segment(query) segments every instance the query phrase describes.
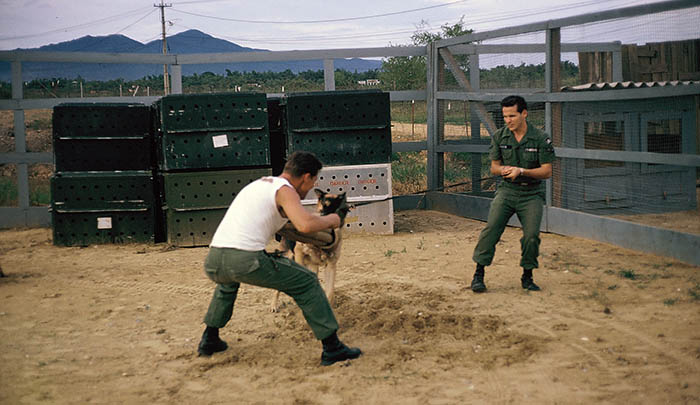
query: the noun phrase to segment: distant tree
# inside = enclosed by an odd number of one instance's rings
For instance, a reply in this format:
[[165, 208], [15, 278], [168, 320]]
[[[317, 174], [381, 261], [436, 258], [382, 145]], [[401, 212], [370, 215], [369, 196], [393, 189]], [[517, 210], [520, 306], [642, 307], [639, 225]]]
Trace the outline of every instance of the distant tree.
[[424, 56], [417, 56], [413, 57], [393, 57], [383, 60], [382, 65], [382, 71], [379, 76], [384, 87], [393, 90], [425, 89], [426, 83], [426, 64]]
[[[427, 80], [426, 73], [426, 60], [425, 56], [415, 56], [411, 57], [390, 57], [382, 61], [382, 72], [379, 77], [385, 87], [395, 90], [424, 89]], [[428, 30], [428, 23], [424, 20], [418, 25], [417, 30], [411, 37], [413, 47], [416, 46], [426, 45], [431, 42], [446, 38], [451, 38], [472, 33], [473, 30], [465, 28], [464, 16], [462, 16], [459, 21], [454, 24], [445, 24], [441, 26], [441, 31], [437, 33], [433, 33]], [[466, 58], [459, 55], [458, 60], [464, 69], [468, 67]]]
[[307, 70], [299, 73], [299, 77], [305, 80], [312, 82], [317, 82], [322, 83], [324, 79], [324, 74], [323, 70], [319, 70], [313, 71], [311, 70]]

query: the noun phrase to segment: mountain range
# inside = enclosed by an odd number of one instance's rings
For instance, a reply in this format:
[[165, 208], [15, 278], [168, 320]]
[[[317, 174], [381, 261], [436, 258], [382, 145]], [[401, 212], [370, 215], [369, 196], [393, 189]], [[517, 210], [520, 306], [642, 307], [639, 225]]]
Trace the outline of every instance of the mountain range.
[[[116, 64], [25, 62], [22, 64], [23, 80], [31, 80], [41, 78], [75, 78], [79, 76], [86, 80], [106, 80], [119, 79], [132, 80], [151, 75], [162, 75], [162, 65], [144, 64]], [[47, 45], [31, 49], [16, 49], [21, 50], [60, 52], [140, 53], [162, 53], [162, 40], [155, 40], [145, 44], [119, 34], [99, 37], [85, 36], [74, 40]], [[269, 50], [244, 47], [228, 41], [216, 38], [198, 30], [188, 30], [167, 38], [168, 53], [175, 54], [210, 53], [269, 51]], [[225, 74], [226, 70], [246, 72], [280, 72], [288, 69], [295, 73], [310, 70], [323, 70], [323, 60], [308, 60], [304, 61], [229, 63], [194, 65], [183, 65], [182, 70], [183, 75], [200, 74], [206, 72]], [[334, 60], [334, 67], [352, 72], [362, 72], [381, 68], [381, 61], [356, 58]], [[11, 78], [10, 62], [0, 62], [0, 80], [8, 82]]]

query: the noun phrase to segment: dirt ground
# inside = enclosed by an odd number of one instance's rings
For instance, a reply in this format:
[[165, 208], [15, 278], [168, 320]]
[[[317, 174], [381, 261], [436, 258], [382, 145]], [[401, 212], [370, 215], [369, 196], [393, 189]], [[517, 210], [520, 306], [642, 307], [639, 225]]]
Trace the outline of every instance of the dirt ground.
[[0, 404], [151, 403], [323, 404], [594, 403], [700, 403], [700, 268], [666, 258], [627, 250], [589, 240], [542, 234], [541, 266], [534, 274], [542, 292], [524, 292], [519, 285], [519, 229], [508, 227], [498, 247], [495, 263], [487, 269], [488, 293], [477, 295], [468, 290], [473, 268], [471, 253], [483, 223], [432, 211], [400, 211], [395, 214], [395, 235], [347, 235], [340, 258], [335, 310], [341, 326], [340, 339], [364, 349], [362, 358], [328, 367], [319, 366], [321, 347], [307, 327], [298, 308], [286, 296], [280, 313], [268, 313], [271, 291], [245, 285], [240, 292], [232, 321], [221, 331], [230, 348], [209, 358], [196, 357], [196, 347], [203, 328], [202, 319], [214, 286], [201, 272], [207, 248], [171, 248], [163, 244], [108, 245], [69, 248], [52, 246], [50, 229], [0, 230], [0, 264], [6, 276], [0, 282]]

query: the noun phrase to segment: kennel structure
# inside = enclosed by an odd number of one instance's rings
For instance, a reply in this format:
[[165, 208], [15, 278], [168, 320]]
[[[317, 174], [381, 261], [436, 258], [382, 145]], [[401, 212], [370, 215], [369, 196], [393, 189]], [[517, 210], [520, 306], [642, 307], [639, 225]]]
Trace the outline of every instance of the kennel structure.
[[51, 188], [51, 217], [54, 245], [79, 246], [103, 243], [145, 242], [155, 241], [157, 207], [153, 171], [154, 166], [150, 108], [141, 104], [69, 103], [56, 106], [53, 112], [53, 143], [55, 171], [50, 180]]
[[[347, 214], [345, 222], [345, 231], [352, 233], [393, 234], [394, 230], [394, 213], [392, 193], [391, 163], [378, 163], [338, 166], [327, 166], [322, 168], [319, 174], [316, 186], [324, 192], [337, 194], [346, 193], [348, 204], [355, 207]], [[317, 200], [315, 193], [312, 189], [301, 202], [308, 210], [314, 211]]]
[[[281, 101], [286, 150], [286, 156], [298, 150], [314, 152], [325, 165], [319, 174], [316, 186], [326, 193], [346, 193], [348, 202], [355, 207], [349, 212], [345, 222], [345, 232], [354, 233], [392, 234], [394, 226], [391, 174], [391, 133], [390, 94], [379, 90], [362, 90], [358, 91], [335, 91], [292, 93], [284, 96]], [[309, 210], [314, 210], [317, 199], [312, 189], [302, 202]]]
[[173, 246], [207, 246], [231, 202], [244, 186], [261, 177], [272, 174], [270, 134], [266, 95], [258, 93], [228, 93], [220, 94], [167, 95], [153, 103], [157, 158], [157, 175], [164, 233], [164, 241]]
[[[547, 181], [547, 203], [542, 224], [542, 231], [587, 238], [675, 258], [700, 266], [700, 235], [657, 228], [597, 213], [593, 203], [580, 205], [564, 198], [564, 193], [585, 195], [585, 185], [567, 185], [562, 176], [579, 175], [574, 171], [581, 161], [598, 161], [592, 166], [584, 164], [584, 175], [590, 169], [602, 169], [606, 177], [620, 168], [639, 164], [639, 179], [647, 178], [654, 184], [673, 183], [673, 178], [684, 184], [682, 172], [697, 170], [700, 165], [699, 151], [686, 150], [682, 143], [681, 153], [643, 149], [642, 138], [639, 134], [639, 147], [591, 148], [568, 139], [571, 130], [563, 116], [605, 113], [594, 106], [609, 102], [617, 110], [619, 104], [635, 104], [642, 101], [659, 105], [669, 99], [691, 98], [696, 100], [695, 128], [687, 131], [697, 135], [697, 98], [700, 93], [700, 85], [696, 81], [681, 85], [613, 89], [603, 88], [593, 91], [561, 91], [560, 74], [562, 53], [597, 53], [609, 55], [603, 70], [611, 77], [585, 81], [612, 83], [654, 81], [693, 81], [700, 70], [689, 47], [673, 60], [689, 59], [688, 77], [656, 77], [660, 64], [644, 65], [642, 70], [653, 77], [643, 79], [624, 77], [626, 71], [625, 58], [630, 55], [611, 29], [611, 42], [576, 42], [565, 39], [568, 29], [644, 17], [653, 21], [672, 12], [685, 16], [696, 16], [700, 9], [697, 0], [670, 0], [485, 31], [436, 41], [424, 46], [277, 52], [249, 52], [216, 54], [166, 55], [77, 53], [0, 51], [0, 60], [12, 65], [12, 99], [0, 101], [0, 109], [14, 111], [15, 151], [0, 154], [0, 164], [16, 165], [18, 203], [16, 207], [0, 207], [0, 226], [4, 228], [16, 226], [45, 226], [51, 223], [48, 208], [30, 206], [28, 168], [35, 164], [53, 164], [52, 154], [43, 152], [27, 152], [24, 110], [52, 107], [63, 102], [78, 102], [82, 99], [23, 99], [22, 63], [38, 61], [97, 63], [149, 63], [170, 66], [173, 95], [182, 93], [182, 65], [255, 61], [324, 60], [325, 91], [335, 91], [333, 60], [339, 58], [366, 57], [420, 57], [426, 60], [427, 80], [425, 89], [389, 92], [390, 102], [426, 101], [427, 107], [427, 136], [425, 140], [391, 143], [391, 153], [420, 152], [427, 154], [426, 178], [429, 192], [422, 196], [400, 196], [393, 199], [395, 210], [420, 208], [437, 210], [475, 219], [485, 220], [490, 202], [487, 190], [456, 193], [442, 191], [445, 184], [445, 157], [459, 152], [472, 155], [471, 175], [474, 185], [486, 174], [481, 168], [482, 157], [488, 150], [488, 139], [470, 134], [493, 133], [497, 124], [490, 104], [497, 103], [508, 93], [520, 94], [531, 104], [544, 105], [540, 126], [553, 136], [557, 158], [553, 179]], [[482, 89], [479, 66], [493, 54], [544, 54], [545, 68], [545, 83], [543, 88]], [[450, 102], [463, 102], [469, 106], [468, 135], [458, 140], [445, 139], [444, 111]], [[638, 133], [653, 131], [655, 139], [664, 131], [672, 134], [685, 131], [677, 126], [678, 118], [661, 119], [666, 124], [656, 125], [660, 118], [649, 115], [643, 130], [640, 115]], [[597, 127], [616, 132], [623, 131], [614, 124], [588, 124], [590, 132]], [[157, 97], [133, 97], [133, 101], [148, 104], [155, 102]], [[537, 39], [529, 43], [513, 40], [532, 34], [537, 34]], [[636, 49], [637, 58], [650, 60], [649, 51]], [[583, 121], [584, 131], [588, 122], [628, 122], [604, 117], [602, 121]], [[681, 195], [667, 192], [662, 202], [671, 201]], [[457, 87], [446, 86], [446, 77], [454, 77]], [[120, 97], [98, 99], [102, 102], [121, 102]], [[692, 126], [691, 120], [680, 117], [682, 127]], [[693, 205], [679, 202], [670, 204], [675, 209]], [[650, 31], [655, 24], [639, 24]], [[631, 131], [630, 125], [624, 124], [624, 132]], [[610, 195], [609, 202], [615, 203], [616, 195]], [[684, 169], [667, 170], [668, 166]], [[283, 96], [272, 94], [267, 99]], [[514, 218], [510, 224], [519, 225]]]
[[[655, 163], [585, 159], [565, 159], [561, 161], [560, 176], [554, 180], [554, 204], [566, 209], [597, 214], [630, 214], [671, 212], [697, 209], [696, 172], [695, 167]], [[653, 99], [597, 102], [572, 102], [563, 104], [562, 121], [566, 123], [563, 129], [561, 146], [566, 148], [624, 152], [645, 152], [675, 155], [693, 155], [696, 150], [696, 103], [692, 96]], [[693, 81], [680, 82], [604, 83], [563, 88], [564, 92], [596, 91], [607, 89], [649, 88], [656, 86], [689, 86]]]
[[[52, 220], [55, 245], [87, 245], [97, 243], [166, 242], [173, 246], [207, 246], [231, 202], [246, 185], [273, 172], [273, 165], [280, 173], [287, 155], [297, 150], [311, 150], [331, 164], [342, 162], [352, 165], [324, 167], [317, 185], [327, 192], [347, 192], [350, 203], [363, 202], [345, 219], [347, 232], [393, 233], [393, 205], [391, 201], [390, 128], [389, 95], [380, 91], [320, 92], [291, 95], [269, 102], [265, 94], [247, 93], [174, 95], [161, 98], [151, 107], [135, 104], [68, 104], [54, 108], [54, 144], [56, 173], [52, 178]], [[311, 210], [316, 204], [315, 193], [303, 201]]]

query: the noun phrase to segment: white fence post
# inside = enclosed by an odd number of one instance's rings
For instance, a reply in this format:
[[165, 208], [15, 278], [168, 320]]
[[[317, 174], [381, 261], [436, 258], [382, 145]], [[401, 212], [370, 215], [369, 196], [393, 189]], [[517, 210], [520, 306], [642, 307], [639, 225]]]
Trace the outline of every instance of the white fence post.
[[[18, 163], [16, 167], [17, 169], [18, 205], [20, 209], [25, 211], [25, 216], [30, 204], [29, 197], [29, 188], [28, 163]], [[23, 109], [14, 109], [14, 116], [15, 153], [26, 153], [26, 138], [25, 113]], [[21, 100], [23, 96], [22, 66], [20, 61], [14, 61], [11, 63], [12, 85], [12, 96], [13, 100]]]
[[182, 65], [178, 64], [173, 64], [175, 65], [171, 65], [171, 77], [172, 85], [171, 94], [182, 94]]
[[333, 59], [324, 59], [324, 89], [327, 91], [335, 91], [334, 63]]

